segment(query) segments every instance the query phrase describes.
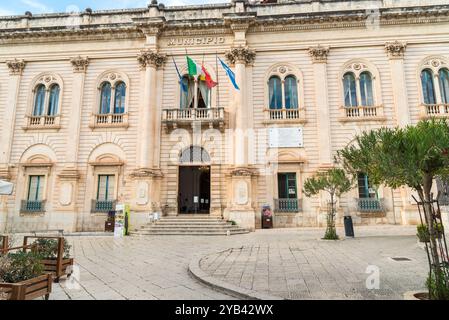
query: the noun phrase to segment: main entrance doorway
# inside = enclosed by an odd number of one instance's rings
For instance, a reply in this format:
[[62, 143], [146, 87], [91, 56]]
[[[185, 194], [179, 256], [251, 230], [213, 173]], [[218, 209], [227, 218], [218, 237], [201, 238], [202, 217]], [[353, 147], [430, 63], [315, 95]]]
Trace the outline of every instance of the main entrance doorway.
[[180, 214], [210, 214], [210, 196], [211, 192], [210, 187], [211, 187], [210, 178], [211, 178], [210, 171], [210, 166], [180, 166], [179, 169], [178, 204], [178, 209]]

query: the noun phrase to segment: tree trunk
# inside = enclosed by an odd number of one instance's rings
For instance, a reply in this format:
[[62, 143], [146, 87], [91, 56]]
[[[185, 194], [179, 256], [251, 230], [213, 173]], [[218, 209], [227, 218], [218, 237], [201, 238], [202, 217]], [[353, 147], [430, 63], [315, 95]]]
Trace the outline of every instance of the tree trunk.
[[[433, 182], [433, 177], [430, 175], [425, 175], [423, 179], [423, 190], [418, 190], [419, 197], [423, 204], [424, 213], [426, 218], [427, 228], [429, 233], [431, 254], [432, 258], [433, 265], [429, 267], [431, 267], [431, 273], [433, 270], [433, 275], [435, 279], [436, 283], [440, 283], [441, 271], [441, 267], [440, 258], [438, 253], [437, 234], [434, 223], [433, 210], [433, 205], [432, 201], [431, 190]], [[437, 296], [440, 292], [436, 292]]]

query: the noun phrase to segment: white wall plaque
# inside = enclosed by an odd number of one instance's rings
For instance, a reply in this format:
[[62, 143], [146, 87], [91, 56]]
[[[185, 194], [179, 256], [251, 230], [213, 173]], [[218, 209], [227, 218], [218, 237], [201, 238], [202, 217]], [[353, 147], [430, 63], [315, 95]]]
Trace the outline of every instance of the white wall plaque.
[[269, 128], [269, 148], [294, 148], [303, 147], [303, 129], [296, 127], [294, 128]]
[[248, 202], [248, 186], [246, 182], [241, 180], [239, 181], [238, 181], [235, 187], [235, 200], [238, 205], [246, 205]]
[[148, 188], [148, 183], [144, 182], [139, 182], [137, 192], [137, 204], [140, 205], [144, 205], [148, 204], [148, 197], [149, 191], [148, 193], [149, 186]]
[[59, 193], [60, 199], [59, 201], [62, 206], [67, 206], [71, 204], [72, 200], [72, 184], [70, 183], [63, 183], [61, 186], [60, 195]]

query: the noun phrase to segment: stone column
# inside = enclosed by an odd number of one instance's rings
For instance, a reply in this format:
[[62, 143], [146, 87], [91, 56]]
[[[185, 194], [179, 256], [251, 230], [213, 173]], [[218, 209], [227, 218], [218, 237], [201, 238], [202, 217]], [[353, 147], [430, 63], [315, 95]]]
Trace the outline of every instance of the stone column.
[[326, 47], [317, 46], [309, 48], [309, 54], [312, 59], [314, 73], [315, 95], [315, 104], [317, 115], [317, 126], [318, 138], [319, 158], [320, 168], [326, 169], [333, 166], [331, 146], [330, 117], [328, 97], [327, 68], [327, 57], [330, 49]]
[[230, 207], [226, 208], [225, 215], [228, 219], [236, 221], [240, 225], [250, 230], [255, 230], [255, 214], [253, 192], [254, 190], [256, 171], [248, 162], [249, 147], [248, 138], [248, 131], [252, 130], [252, 124], [249, 119], [248, 91], [247, 77], [246, 72], [247, 66], [252, 64], [255, 59], [255, 51], [243, 46], [239, 46], [232, 49], [225, 54], [230, 64], [235, 66], [236, 81], [240, 90], [235, 90], [234, 97], [234, 121], [235, 125], [234, 129], [234, 163], [229, 175], [230, 185], [230, 190], [228, 194], [230, 201]]
[[58, 175], [60, 189], [58, 202], [57, 206], [59, 211], [65, 211], [69, 214], [73, 214], [73, 231], [78, 231], [78, 224], [79, 220], [82, 219], [77, 211], [76, 201], [78, 193], [79, 187], [78, 183], [80, 176], [78, 165], [78, 157], [80, 138], [81, 117], [83, 110], [83, 104], [85, 76], [89, 62], [89, 58], [79, 56], [69, 59], [73, 69], [72, 92], [70, 103], [67, 142], [67, 146], [71, 146], [66, 149], [66, 157], [63, 169]]
[[138, 56], [138, 61], [141, 67], [142, 77], [143, 81], [142, 86], [142, 105], [140, 109], [139, 124], [140, 131], [139, 148], [139, 156], [137, 162], [137, 168], [132, 175], [135, 181], [135, 209], [138, 211], [148, 211], [153, 212], [161, 210], [160, 203], [160, 182], [162, 175], [159, 164], [158, 158], [160, 154], [158, 139], [160, 139], [160, 124], [161, 118], [160, 109], [157, 104], [157, 98], [158, 88], [157, 84], [158, 74], [158, 69], [162, 68], [166, 60], [166, 56], [158, 53], [156, 50], [147, 49], [142, 51]]
[[3, 110], [3, 117], [1, 142], [2, 148], [0, 152], [0, 179], [10, 179], [9, 168], [13, 137], [14, 137], [15, 119], [21, 80], [24, 69], [27, 63], [23, 60], [14, 59], [6, 62], [10, 75], [8, 81], [7, 92], [8, 92], [6, 104], [7, 107]]
[[386, 42], [385, 47], [386, 53], [388, 54], [391, 74], [393, 93], [397, 122], [397, 126], [404, 127], [410, 124], [410, 115], [408, 103], [407, 91], [404, 68], [404, 55], [406, 47], [406, 43], [395, 41], [397, 42]]
[[[0, 142], [2, 147], [0, 153], [0, 179], [9, 180], [11, 178], [9, 170], [12, 145], [14, 137], [15, 122], [20, 86], [22, 75], [27, 63], [23, 60], [14, 59], [6, 62], [10, 75], [8, 79], [7, 92], [8, 92], [6, 105], [7, 107], [3, 109], [3, 113], [2, 134], [0, 138]], [[8, 218], [8, 205], [7, 207], [8, 196], [0, 196], [0, 232], [8, 232], [8, 223], [10, 218]], [[11, 209], [10, 214], [15, 214]]]

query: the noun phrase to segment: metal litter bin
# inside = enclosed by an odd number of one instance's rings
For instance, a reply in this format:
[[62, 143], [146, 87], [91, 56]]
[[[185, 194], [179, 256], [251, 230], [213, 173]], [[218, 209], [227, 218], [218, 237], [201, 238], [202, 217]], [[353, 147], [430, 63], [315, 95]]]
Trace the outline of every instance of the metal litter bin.
[[346, 237], [354, 237], [354, 231], [352, 217], [350, 216], [344, 216], [344, 220], [345, 234]]

